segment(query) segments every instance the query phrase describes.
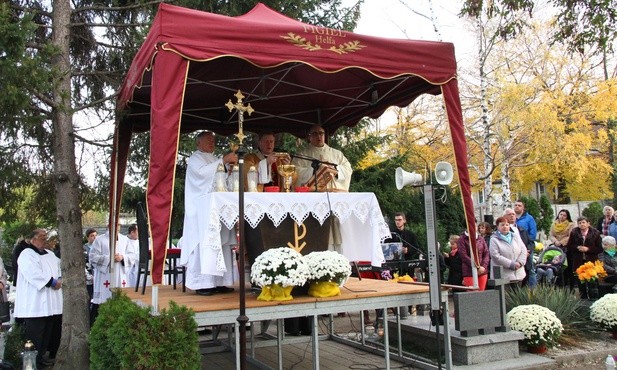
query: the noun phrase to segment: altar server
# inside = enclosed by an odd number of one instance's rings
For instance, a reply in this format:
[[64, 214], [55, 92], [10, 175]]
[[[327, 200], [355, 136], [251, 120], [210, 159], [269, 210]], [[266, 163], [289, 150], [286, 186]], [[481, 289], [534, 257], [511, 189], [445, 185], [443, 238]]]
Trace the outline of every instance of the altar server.
[[127, 287], [133, 287], [136, 285], [138, 268], [139, 268], [139, 255], [140, 257], [138, 234], [138, 228], [137, 224], [131, 224], [128, 229], [128, 235], [127, 233], [128, 242], [130, 249], [136, 251], [136, 257], [134, 262], [131, 268], [127, 270]]
[[44, 229], [37, 229], [33, 233], [28, 246], [21, 252], [18, 258], [19, 269], [18, 273], [20, 282], [17, 288], [14, 315], [24, 321], [24, 340], [31, 340], [37, 351], [37, 367], [43, 368], [53, 363], [43, 359], [43, 355], [47, 351], [52, 330], [52, 316], [62, 314], [62, 280], [60, 270], [60, 259], [52, 252], [45, 249], [47, 234]]
[[[313, 158], [319, 161], [328, 162], [337, 166], [320, 163], [318, 173], [322, 176], [327, 176], [326, 181], [331, 177], [336, 189], [345, 191], [349, 190], [352, 172], [352, 166], [342, 152], [329, 146], [325, 142], [325, 131], [320, 125], [313, 125], [308, 132], [308, 146], [300, 150], [298, 154], [304, 157]], [[311, 162], [305, 159], [295, 158], [291, 163], [295, 165], [298, 173], [298, 183], [315, 186], [310, 182], [314, 170]]]
[[223, 226], [220, 233], [224, 267], [219, 264], [218, 253], [215, 249], [204, 245], [203, 237], [209, 221], [209, 209], [206, 205], [208, 194], [214, 190], [214, 179], [216, 170], [220, 164], [226, 165], [237, 162], [237, 156], [234, 152], [226, 154], [223, 158], [213, 155], [215, 148], [215, 137], [213, 132], [205, 131], [198, 135], [196, 140], [197, 150], [188, 158], [185, 182], [185, 212], [180, 265], [186, 267], [185, 280], [185, 286], [200, 295], [209, 295], [234, 291], [227, 285], [233, 285], [231, 246], [237, 244], [235, 230], [229, 230]]

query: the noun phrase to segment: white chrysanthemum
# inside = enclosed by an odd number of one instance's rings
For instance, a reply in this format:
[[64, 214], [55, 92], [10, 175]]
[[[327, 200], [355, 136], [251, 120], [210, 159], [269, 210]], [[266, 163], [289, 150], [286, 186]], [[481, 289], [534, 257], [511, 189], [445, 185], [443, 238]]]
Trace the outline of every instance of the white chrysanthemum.
[[610, 330], [614, 330], [617, 329], [617, 294], [607, 294], [592, 304], [590, 308], [590, 316], [591, 320], [597, 323]]
[[340, 285], [345, 282], [351, 273], [351, 268], [349, 260], [344, 256], [334, 251], [321, 251], [319, 252], [312, 252], [304, 257], [309, 269], [309, 273], [308, 280], [313, 282], [324, 281], [329, 281], [338, 283]]
[[301, 286], [305, 284], [308, 276], [308, 268], [301, 254], [292, 249], [284, 247], [265, 250], [261, 255], [257, 257], [251, 268], [251, 281], [261, 287], [273, 284], [279, 284], [284, 287], [291, 286]]
[[561, 322], [557, 317], [554, 312], [547, 308], [539, 305], [531, 304], [533, 305], [521, 305], [514, 308], [507, 314], [507, 322], [513, 330], [521, 331], [525, 336], [524, 342], [528, 345], [539, 345], [543, 344], [551, 347], [555, 344], [563, 329]]

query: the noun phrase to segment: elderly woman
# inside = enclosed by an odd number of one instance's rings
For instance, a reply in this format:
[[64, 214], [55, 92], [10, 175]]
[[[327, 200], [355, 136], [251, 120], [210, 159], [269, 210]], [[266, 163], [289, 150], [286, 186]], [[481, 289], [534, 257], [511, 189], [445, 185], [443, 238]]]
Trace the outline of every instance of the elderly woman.
[[519, 236], [511, 231], [509, 222], [507, 218], [502, 216], [496, 219], [497, 230], [492, 235], [489, 247], [491, 266], [503, 266], [503, 278], [507, 279], [512, 284], [520, 284], [526, 275], [524, 267], [527, 257], [527, 248]]
[[[602, 243], [602, 237], [600, 232], [591, 226], [587, 218], [582, 216], [577, 219], [577, 226], [571, 232], [566, 249], [567, 248], [568, 262], [572, 261], [572, 271], [576, 271], [580, 266], [589, 261], [594, 261], [598, 260], [598, 255], [603, 252]], [[586, 290], [581, 288], [581, 283], [575, 275], [575, 279], [583, 300], [588, 298]]]
[[615, 285], [617, 282], [617, 254], [616, 256], [617, 249], [615, 237], [607, 236], [602, 239], [603, 252], [599, 254], [598, 258], [602, 262], [607, 275], [604, 281], [611, 284]]

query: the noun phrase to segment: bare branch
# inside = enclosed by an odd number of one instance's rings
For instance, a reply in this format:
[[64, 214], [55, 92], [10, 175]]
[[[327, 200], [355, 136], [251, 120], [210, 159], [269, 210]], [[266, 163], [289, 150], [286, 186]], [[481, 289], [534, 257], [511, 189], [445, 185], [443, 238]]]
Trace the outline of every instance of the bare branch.
[[79, 111], [97, 106], [98, 105], [105, 102], [117, 97], [118, 93], [117, 91], [113, 94], [105, 97], [94, 101], [91, 101], [89, 104], [77, 107], [74, 108], [75, 111]]
[[73, 10], [73, 13], [88, 11], [125, 11], [133, 9], [138, 9], [162, 3], [163, 1], [156, 0], [158, 1], [154, 1], [146, 3], [136, 4], [129, 6], [115, 7], [97, 6], [87, 7], [83, 7]]

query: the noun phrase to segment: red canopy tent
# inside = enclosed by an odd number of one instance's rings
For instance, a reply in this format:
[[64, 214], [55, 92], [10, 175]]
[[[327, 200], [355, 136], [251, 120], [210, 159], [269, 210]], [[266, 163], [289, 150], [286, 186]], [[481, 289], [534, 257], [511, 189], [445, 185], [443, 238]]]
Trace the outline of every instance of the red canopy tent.
[[389, 106], [406, 106], [421, 94], [443, 95], [452, 137], [458, 174], [469, 230], [475, 230], [475, 224], [467, 164], [467, 154], [457, 82], [454, 47], [451, 43], [384, 39], [305, 24], [287, 17], [259, 3], [248, 13], [238, 17], [228, 17], [165, 4], [161, 4], [145, 42], [134, 59], [120, 91], [117, 104], [118, 114], [112, 158], [111, 217], [117, 219], [121, 192], [132, 133], [151, 130], [150, 163], [147, 190], [147, 209], [153, 246], [153, 284], [161, 284], [172, 205], [173, 185], [180, 133], [206, 129], [225, 135], [237, 132], [236, 119], [224, 105], [240, 89], [245, 96], [244, 103], [250, 103], [256, 111], [244, 120], [244, 130], [255, 132], [267, 131], [286, 132], [302, 137], [311, 124], [321, 124], [330, 134], [342, 126], [354, 126], [362, 117], [378, 118]]

